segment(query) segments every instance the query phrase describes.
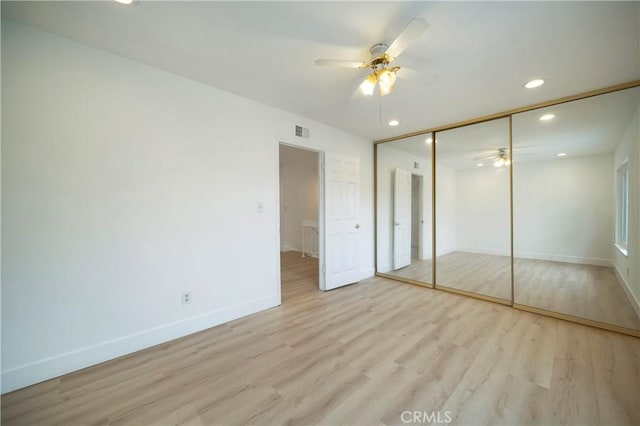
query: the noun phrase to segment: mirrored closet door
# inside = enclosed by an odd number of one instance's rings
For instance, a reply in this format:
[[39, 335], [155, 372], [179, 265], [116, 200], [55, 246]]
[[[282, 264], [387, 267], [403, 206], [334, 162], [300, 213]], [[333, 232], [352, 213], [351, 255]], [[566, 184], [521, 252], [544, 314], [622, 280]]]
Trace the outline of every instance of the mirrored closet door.
[[512, 296], [511, 275], [510, 170], [510, 148], [509, 117], [436, 133], [436, 287], [477, 294], [510, 305]]
[[383, 273], [416, 284], [431, 286], [433, 273], [432, 262], [432, 185], [431, 136], [416, 136], [382, 144], [376, 145], [377, 171], [376, 211], [377, 215], [377, 273]]
[[635, 330], [640, 329], [639, 306], [640, 295], [639, 256], [640, 222], [638, 208], [639, 186], [640, 88], [633, 88], [513, 115], [513, 162], [514, 268], [515, 304]]

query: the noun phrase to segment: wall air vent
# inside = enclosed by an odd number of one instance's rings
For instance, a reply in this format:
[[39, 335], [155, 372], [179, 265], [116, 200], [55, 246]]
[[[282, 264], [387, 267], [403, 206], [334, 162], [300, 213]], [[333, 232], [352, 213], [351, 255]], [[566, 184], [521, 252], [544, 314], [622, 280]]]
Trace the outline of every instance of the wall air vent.
[[310, 130], [307, 128], [306, 128], [296, 125], [295, 128], [295, 135], [298, 137], [300, 137], [308, 139], [310, 138]]

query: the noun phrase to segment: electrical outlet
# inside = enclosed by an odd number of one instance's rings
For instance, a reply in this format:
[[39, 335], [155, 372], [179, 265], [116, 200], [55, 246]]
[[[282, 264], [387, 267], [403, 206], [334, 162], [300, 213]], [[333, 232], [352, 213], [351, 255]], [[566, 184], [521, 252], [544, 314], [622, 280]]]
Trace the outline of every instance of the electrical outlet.
[[183, 305], [190, 304], [191, 302], [192, 297], [191, 292], [183, 292], [181, 297], [182, 303]]

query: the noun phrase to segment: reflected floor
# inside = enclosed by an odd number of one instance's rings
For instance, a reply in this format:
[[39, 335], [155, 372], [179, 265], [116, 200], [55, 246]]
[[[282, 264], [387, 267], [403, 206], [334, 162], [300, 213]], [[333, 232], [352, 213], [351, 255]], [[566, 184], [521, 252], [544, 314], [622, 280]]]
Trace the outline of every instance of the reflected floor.
[[419, 281], [428, 284], [432, 283], [432, 264], [431, 259], [425, 260], [420, 260], [417, 255], [417, 250], [412, 247], [412, 257], [411, 264], [400, 269], [386, 272], [387, 274], [395, 276]]
[[634, 329], [640, 329], [640, 320], [634, 310], [617, 276], [611, 267], [516, 258], [514, 265], [515, 289], [515, 303], [531, 306]]
[[511, 261], [509, 256], [499, 256], [456, 251], [437, 258], [436, 270], [437, 276], [437, 284], [457, 289], [502, 299], [511, 302]]
[[[634, 329], [640, 329], [640, 321], [612, 268], [608, 267], [516, 258], [514, 262], [515, 290], [515, 302], [521, 304]], [[454, 252], [438, 257], [438, 284], [458, 289], [510, 300], [509, 257], [463, 252]], [[413, 259], [411, 265], [388, 274], [429, 283], [432, 282], [432, 261]]]

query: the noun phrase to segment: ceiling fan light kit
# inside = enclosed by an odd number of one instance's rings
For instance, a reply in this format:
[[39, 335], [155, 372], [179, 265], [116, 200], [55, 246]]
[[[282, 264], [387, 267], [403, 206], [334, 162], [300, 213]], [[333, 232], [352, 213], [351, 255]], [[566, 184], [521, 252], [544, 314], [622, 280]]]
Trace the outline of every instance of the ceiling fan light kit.
[[497, 168], [505, 166], [508, 167], [511, 163], [507, 149], [503, 148], [500, 148], [496, 157], [494, 161], [493, 166]]
[[364, 95], [369, 96], [373, 95], [376, 86], [378, 86], [380, 95], [384, 96], [394, 91], [399, 66], [391, 67], [390, 64], [401, 53], [429, 27], [425, 20], [418, 18], [413, 18], [390, 45], [380, 43], [373, 45], [370, 49], [371, 56], [368, 63], [364, 62], [339, 60], [321, 59], [316, 60], [316, 65], [321, 66], [333, 66], [362, 69], [369, 68], [373, 71], [366, 77], [360, 85], [360, 90]]
[[483, 161], [487, 160], [492, 161], [495, 168], [506, 167], [510, 166], [511, 162], [510, 155], [508, 148], [499, 148], [496, 154], [485, 157], [478, 157], [473, 159], [477, 167], [483, 167], [484, 165]]
[[371, 74], [361, 83], [360, 88], [361, 92], [365, 95], [373, 95], [377, 82], [377, 77], [375, 74]]

